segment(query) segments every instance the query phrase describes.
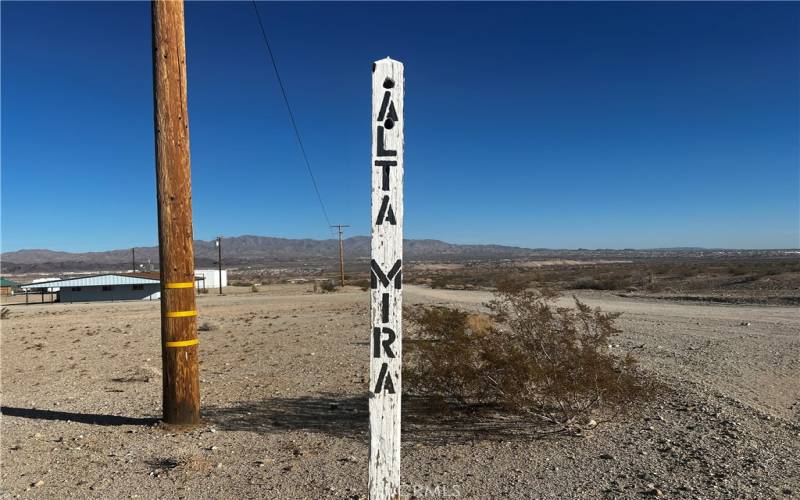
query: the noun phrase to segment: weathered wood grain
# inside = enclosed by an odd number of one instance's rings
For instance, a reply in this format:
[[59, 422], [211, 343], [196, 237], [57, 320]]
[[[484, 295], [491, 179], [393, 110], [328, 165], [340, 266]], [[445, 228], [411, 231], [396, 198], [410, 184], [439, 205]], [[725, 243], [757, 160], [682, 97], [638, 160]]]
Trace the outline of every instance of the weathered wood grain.
[[403, 179], [404, 120], [403, 115], [404, 80], [402, 63], [387, 58], [374, 63], [372, 85], [372, 193], [371, 292], [370, 373], [370, 437], [369, 490], [371, 499], [387, 499], [399, 496], [400, 484], [402, 317]]
[[[152, 3], [153, 69], [154, 80], [156, 164], [161, 290], [161, 323], [163, 378], [163, 420], [169, 424], [190, 425], [200, 422], [197, 331], [195, 310], [192, 212], [184, 25], [184, 8], [182, 0], [157, 0]], [[180, 284], [191, 283], [188, 287]]]

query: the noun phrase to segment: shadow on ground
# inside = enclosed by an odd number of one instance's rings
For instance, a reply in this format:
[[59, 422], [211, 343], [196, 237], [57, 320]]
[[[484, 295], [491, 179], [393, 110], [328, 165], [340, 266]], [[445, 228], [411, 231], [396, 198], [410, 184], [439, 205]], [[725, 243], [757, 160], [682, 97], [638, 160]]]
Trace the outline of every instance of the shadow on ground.
[[[367, 396], [323, 394], [316, 396], [306, 396], [291, 398], [273, 398], [256, 402], [242, 402], [230, 407], [212, 407], [203, 409], [203, 417], [223, 430], [256, 432], [264, 434], [274, 434], [290, 431], [302, 431], [366, 441], [368, 437], [369, 422]], [[441, 406], [430, 400], [404, 397], [402, 410], [403, 438], [405, 442], [432, 444], [488, 440], [533, 439], [542, 437], [535, 423], [520, 417], [508, 416], [488, 411], [477, 413], [449, 413], [441, 411]]]
[[67, 412], [37, 409], [21, 408], [6, 406], [1, 406], [0, 411], [3, 416], [16, 417], [39, 420], [58, 420], [106, 426], [135, 425], [152, 425], [160, 421], [156, 418], [140, 418], [110, 415]]

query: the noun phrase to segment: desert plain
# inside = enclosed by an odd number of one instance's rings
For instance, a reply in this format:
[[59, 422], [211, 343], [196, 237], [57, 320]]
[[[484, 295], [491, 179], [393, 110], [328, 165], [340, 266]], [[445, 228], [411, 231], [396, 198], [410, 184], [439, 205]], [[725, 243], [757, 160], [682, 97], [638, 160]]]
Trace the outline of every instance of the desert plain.
[[[161, 425], [161, 372], [158, 301], [11, 305], [2, 324], [2, 498], [366, 498], [368, 449], [367, 385], [369, 332], [368, 293], [355, 285], [330, 293], [314, 293], [308, 284], [272, 284], [253, 292], [247, 287], [228, 287], [222, 296], [212, 293], [198, 296], [203, 425], [190, 430]], [[459, 414], [435, 414], [423, 401], [410, 397], [403, 401], [402, 495], [408, 498], [630, 498], [661, 496], [668, 498], [799, 498], [800, 490], [800, 315], [796, 306], [727, 304], [630, 297], [596, 289], [564, 293], [559, 303], [569, 305], [573, 293], [592, 306], [623, 313], [609, 350], [637, 355], [643, 368], [668, 386], [663, 395], [635, 411], [578, 436], [538, 436], [524, 419], [502, 414], [473, 418]], [[419, 285], [403, 286], [406, 306], [442, 304], [478, 312], [491, 297], [490, 291], [437, 289]]]

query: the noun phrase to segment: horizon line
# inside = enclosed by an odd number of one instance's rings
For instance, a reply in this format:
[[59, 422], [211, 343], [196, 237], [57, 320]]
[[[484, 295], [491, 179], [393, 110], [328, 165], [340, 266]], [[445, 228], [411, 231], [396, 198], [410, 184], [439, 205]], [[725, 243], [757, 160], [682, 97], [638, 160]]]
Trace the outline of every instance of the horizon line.
[[[587, 247], [532, 247], [501, 243], [456, 243], [433, 238], [404, 238], [404, 241], [432, 241], [459, 246], [495, 246], [520, 249], [534, 252], [549, 251], [559, 252], [572, 251], [615, 251], [619, 252], [672, 250], [699, 251], [800, 251], [800, 246], [796, 247], [755, 248], [751, 247], [711, 247], [688, 245], [642, 247], [597, 247], [593, 248]], [[0, 256], [10, 253], [32, 251], [44, 251], [73, 254], [100, 253], [123, 251], [134, 249], [145, 249], [158, 248], [158, 244], [151, 244], [100, 250], [56, 250], [49, 248], [20, 248], [12, 250], [0, 250]], [[337, 242], [338, 238], [293, 238], [278, 236], [264, 236], [252, 234], [243, 234], [227, 237], [229, 239], [248, 237], [265, 238], [292, 241], [298, 241]], [[369, 236], [361, 235], [355, 235], [342, 239], [344, 241], [360, 238], [369, 238]], [[195, 237], [194, 242], [213, 243], [215, 239], [208, 240]], [[0, 249], [2, 249], [2, 242], [0, 242]]]

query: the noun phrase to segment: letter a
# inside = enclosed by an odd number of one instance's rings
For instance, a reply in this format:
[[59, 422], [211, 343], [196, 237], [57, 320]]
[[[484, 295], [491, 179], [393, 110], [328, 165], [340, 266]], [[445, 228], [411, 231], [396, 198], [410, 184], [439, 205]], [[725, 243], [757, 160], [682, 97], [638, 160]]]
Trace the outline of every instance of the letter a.
[[375, 388], [374, 393], [377, 394], [381, 393], [385, 388], [388, 393], [393, 394], [395, 393], [395, 391], [391, 376], [388, 372], [388, 363], [383, 363], [381, 368]]
[[389, 202], [389, 196], [385, 195], [382, 200], [382, 202], [376, 222], [376, 225], [383, 225], [384, 220], [388, 221], [392, 226], [397, 224], [395, 216], [391, 205]]

